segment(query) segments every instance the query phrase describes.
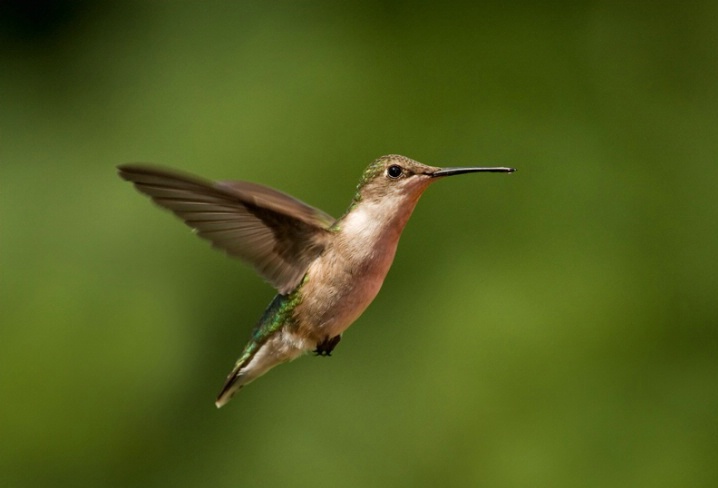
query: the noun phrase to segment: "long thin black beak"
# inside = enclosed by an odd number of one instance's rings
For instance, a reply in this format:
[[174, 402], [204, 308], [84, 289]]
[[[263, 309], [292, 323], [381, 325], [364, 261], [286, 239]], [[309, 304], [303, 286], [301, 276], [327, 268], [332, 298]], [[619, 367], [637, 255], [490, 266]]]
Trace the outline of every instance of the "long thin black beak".
[[447, 168], [443, 168], [430, 174], [433, 177], [439, 177], [450, 176], [468, 173], [479, 172], [494, 172], [511, 173], [516, 171], [516, 168], [500, 167], [451, 167]]

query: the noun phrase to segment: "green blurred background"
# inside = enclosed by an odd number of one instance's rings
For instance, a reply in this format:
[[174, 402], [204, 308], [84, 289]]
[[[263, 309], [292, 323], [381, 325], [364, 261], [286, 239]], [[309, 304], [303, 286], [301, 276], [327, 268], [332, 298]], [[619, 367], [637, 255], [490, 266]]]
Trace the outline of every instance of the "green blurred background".
[[[634, 6], [612, 1], [459, 3], [380, 1], [310, 2], [24, 2], [2, 1], [0, 25], [0, 483], [8, 487], [380, 486], [603, 487], [717, 486], [718, 482], [718, 197], [718, 4], [712, 1]], [[378, 298], [347, 334], [332, 358], [305, 358], [272, 371], [218, 411], [212, 401], [273, 291], [246, 267], [219, 254], [116, 176], [115, 164], [148, 160], [218, 179], [247, 179], [279, 188], [335, 215], [342, 214], [367, 163], [387, 152], [403, 154], [430, 165], [509, 165], [520, 169], [515, 175], [474, 175], [443, 181], [426, 192], [404, 234], [394, 265]]]

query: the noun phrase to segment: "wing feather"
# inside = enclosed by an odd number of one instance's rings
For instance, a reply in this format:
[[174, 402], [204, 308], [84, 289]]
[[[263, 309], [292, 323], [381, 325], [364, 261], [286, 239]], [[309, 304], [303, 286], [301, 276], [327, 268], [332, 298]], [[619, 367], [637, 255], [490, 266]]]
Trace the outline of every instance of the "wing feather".
[[143, 165], [131, 164], [119, 166], [119, 175], [124, 179], [133, 183], [140, 192], [150, 197], [155, 203], [177, 215], [201, 237], [210, 241], [214, 247], [246, 262], [283, 294], [288, 293], [300, 283], [309, 265], [324, 250], [334, 219], [325, 213], [277, 190], [250, 182], [236, 181], [213, 182], [172, 170]]

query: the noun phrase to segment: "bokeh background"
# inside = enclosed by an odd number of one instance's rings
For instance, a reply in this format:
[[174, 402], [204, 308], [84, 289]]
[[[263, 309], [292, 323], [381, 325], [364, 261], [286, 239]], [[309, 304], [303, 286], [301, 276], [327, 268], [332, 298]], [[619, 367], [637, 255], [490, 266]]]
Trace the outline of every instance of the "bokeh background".
[[[301, 2], [85, 2], [16, 0], [0, 2], [0, 485], [7, 487], [382, 486], [713, 487], [718, 485], [718, 164], [718, 4], [713, 1], [628, 5], [624, 2], [421, 2], [387, 1]], [[331, 358], [304, 358], [271, 371], [218, 412], [212, 402], [273, 290], [240, 263], [227, 259], [116, 177], [115, 165], [133, 160], [164, 164], [216, 179], [247, 179], [282, 189], [337, 216], [343, 212], [365, 165], [387, 152], [403, 154], [432, 165], [507, 165], [519, 168], [515, 175], [471, 175], [443, 181], [426, 192], [405, 232], [394, 265], [377, 300], [348, 332]]]

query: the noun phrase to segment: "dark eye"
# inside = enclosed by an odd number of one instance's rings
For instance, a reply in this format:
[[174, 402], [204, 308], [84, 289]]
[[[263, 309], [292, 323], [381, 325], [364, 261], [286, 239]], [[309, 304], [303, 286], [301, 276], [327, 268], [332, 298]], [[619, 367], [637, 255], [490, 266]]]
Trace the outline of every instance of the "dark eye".
[[398, 165], [392, 165], [388, 167], [387, 171], [387, 175], [391, 178], [395, 179], [402, 175], [403, 171], [402, 167]]

